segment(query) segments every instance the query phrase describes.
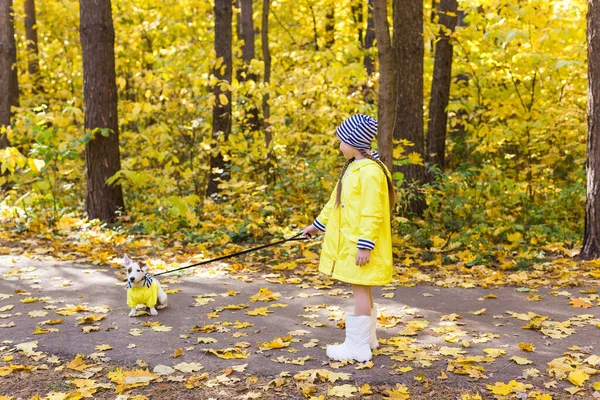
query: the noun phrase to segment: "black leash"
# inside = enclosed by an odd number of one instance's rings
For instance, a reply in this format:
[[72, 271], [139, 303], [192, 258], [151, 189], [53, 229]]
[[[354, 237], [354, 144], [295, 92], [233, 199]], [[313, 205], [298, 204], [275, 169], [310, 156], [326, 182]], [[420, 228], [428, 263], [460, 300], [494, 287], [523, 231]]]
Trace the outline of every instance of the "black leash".
[[167, 271], [162, 272], [157, 274], [153, 274], [153, 276], [159, 276], [165, 274], [174, 272], [193, 267], [214, 262], [219, 261], [226, 259], [231, 258], [245, 254], [259, 250], [270, 247], [285, 243], [286, 242], [293, 241], [308, 240], [304, 237], [299, 237], [303, 234], [299, 233], [291, 238], [286, 239], [276, 242], [249, 249], [245, 250], [235, 253], [219, 257], [214, 259], [202, 261], [198, 263], [183, 267]]

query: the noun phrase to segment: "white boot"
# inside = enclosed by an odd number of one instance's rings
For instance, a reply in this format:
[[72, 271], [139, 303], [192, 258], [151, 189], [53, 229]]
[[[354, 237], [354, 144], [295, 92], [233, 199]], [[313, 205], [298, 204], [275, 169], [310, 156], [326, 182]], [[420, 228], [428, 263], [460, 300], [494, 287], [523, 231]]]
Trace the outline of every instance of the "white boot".
[[371, 310], [371, 324], [369, 340], [369, 344], [371, 349], [376, 349], [380, 346], [379, 345], [376, 333], [377, 323], [377, 308], [374, 304]]
[[327, 356], [332, 359], [337, 361], [350, 360], [355, 360], [359, 362], [364, 362], [372, 359], [372, 353], [369, 344], [371, 324], [371, 316], [357, 316], [350, 314], [346, 316], [346, 338], [343, 344], [330, 346], [327, 347]]

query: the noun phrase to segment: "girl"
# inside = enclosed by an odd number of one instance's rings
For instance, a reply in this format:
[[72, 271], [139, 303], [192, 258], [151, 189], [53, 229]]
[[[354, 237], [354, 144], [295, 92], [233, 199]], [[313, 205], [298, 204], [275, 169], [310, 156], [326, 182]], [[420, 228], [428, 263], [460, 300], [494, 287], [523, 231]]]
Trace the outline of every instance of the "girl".
[[346, 314], [346, 338], [344, 344], [326, 347], [328, 357], [338, 361], [351, 359], [361, 362], [370, 360], [372, 356], [371, 350], [378, 347], [376, 333], [377, 311], [373, 304], [371, 287], [388, 284], [392, 277], [391, 210], [395, 202], [395, 192], [391, 178], [387, 169], [370, 146], [377, 133], [377, 121], [369, 116], [357, 114], [343, 121], [336, 131], [340, 145], [340, 149], [347, 161], [343, 168], [339, 181], [329, 200], [313, 224], [303, 229], [303, 235], [309, 237], [320, 232], [326, 232], [320, 261], [319, 270], [341, 281], [352, 284], [354, 300], [354, 314]]

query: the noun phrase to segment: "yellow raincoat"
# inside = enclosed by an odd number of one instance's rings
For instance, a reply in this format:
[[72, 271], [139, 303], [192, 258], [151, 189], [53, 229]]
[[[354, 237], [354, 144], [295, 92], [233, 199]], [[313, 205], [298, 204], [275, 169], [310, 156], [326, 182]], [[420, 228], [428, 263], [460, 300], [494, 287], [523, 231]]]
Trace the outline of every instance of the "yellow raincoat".
[[140, 287], [136, 286], [127, 289], [127, 303], [130, 308], [135, 308], [139, 304], [145, 304], [149, 308], [155, 307], [158, 301], [158, 291], [159, 287], [157, 282], [153, 281], [149, 287], [145, 286]]
[[[389, 198], [386, 178], [382, 169], [376, 162], [365, 158], [351, 163], [343, 178], [341, 206], [335, 207], [336, 191], [335, 188], [328, 202], [314, 222], [315, 227], [326, 232], [319, 265], [320, 271], [344, 282], [369, 286], [378, 286], [387, 284], [391, 281], [393, 268]], [[358, 248], [367, 248], [372, 249], [369, 263], [361, 267], [356, 264], [356, 256]]]

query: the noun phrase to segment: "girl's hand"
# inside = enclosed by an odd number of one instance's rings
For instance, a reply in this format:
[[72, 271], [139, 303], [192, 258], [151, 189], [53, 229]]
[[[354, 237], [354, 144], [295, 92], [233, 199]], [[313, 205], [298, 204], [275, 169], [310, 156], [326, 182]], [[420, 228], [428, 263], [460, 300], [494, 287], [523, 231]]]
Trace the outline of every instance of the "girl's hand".
[[319, 232], [312, 224], [306, 227], [305, 227], [302, 233], [302, 236], [310, 238], [314, 235], [317, 235]]
[[356, 262], [358, 266], [362, 266], [366, 264], [370, 261], [370, 258], [371, 250], [367, 249], [358, 249], [356, 257]]

